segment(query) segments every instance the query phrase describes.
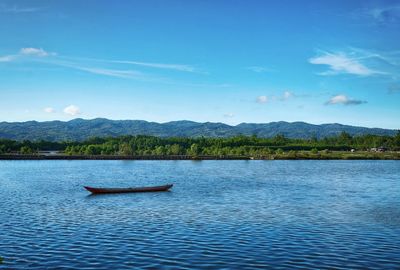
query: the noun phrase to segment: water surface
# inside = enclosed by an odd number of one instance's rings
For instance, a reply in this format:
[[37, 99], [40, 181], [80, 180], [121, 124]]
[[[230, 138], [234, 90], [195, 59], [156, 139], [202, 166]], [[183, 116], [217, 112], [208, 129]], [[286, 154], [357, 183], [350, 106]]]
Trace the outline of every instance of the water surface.
[[[400, 161], [98, 161], [83, 161], [0, 161], [0, 256], [6, 258], [2, 268], [17, 269], [131, 269], [135, 267], [173, 269], [198, 268], [220, 269], [293, 268], [400, 269]], [[133, 186], [156, 185], [174, 182], [172, 192], [89, 196], [82, 186]]]

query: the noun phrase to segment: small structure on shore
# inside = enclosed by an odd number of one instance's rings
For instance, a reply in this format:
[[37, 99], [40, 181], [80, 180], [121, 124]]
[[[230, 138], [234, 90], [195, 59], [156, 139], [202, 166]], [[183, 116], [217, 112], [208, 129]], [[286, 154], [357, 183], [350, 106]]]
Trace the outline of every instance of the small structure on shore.
[[38, 151], [39, 156], [40, 155], [49, 156], [61, 155], [63, 153], [60, 151], [51, 150], [47, 151]]
[[386, 152], [388, 149], [385, 147], [381, 146], [376, 148], [371, 148], [370, 151], [373, 152]]

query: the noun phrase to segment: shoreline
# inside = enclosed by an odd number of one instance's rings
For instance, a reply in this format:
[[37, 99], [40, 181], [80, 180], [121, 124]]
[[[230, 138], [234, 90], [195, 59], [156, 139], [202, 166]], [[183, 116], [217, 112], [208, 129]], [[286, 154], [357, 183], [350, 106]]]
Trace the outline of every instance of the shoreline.
[[400, 160], [400, 153], [369, 153], [353, 154], [333, 153], [331, 154], [298, 155], [294, 156], [282, 154], [283, 155], [276, 155], [256, 157], [246, 156], [201, 156], [179, 155], [170, 155], [160, 156], [154, 155], [122, 156], [100, 155], [0, 155], [0, 160]]

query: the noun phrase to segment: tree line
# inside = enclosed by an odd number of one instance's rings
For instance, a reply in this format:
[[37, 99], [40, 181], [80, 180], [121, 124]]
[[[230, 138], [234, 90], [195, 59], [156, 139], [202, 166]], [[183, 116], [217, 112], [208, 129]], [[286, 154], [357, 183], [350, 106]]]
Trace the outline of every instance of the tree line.
[[394, 136], [384, 136], [372, 135], [352, 136], [344, 131], [337, 136], [318, 139], [314, 137], [307, 139], [294, 139], [288, 138], [282, 135], [278, 135], [272, 138], [259, 138], [255, 136], [238, 136], [227, 138], [208, 138], [204, 137], [194, 138], [175, 137], [169, 138], [162, 138], [158, 137], [141, 135], [135, 136], [126, 136], [102, 138], [96, 137], [80, 142], [70, 142], [66, 141], [62, 142], [36, 141], [17, 141], [4, 139], [0, 139], [0, 154], [16, 153], [25, 154], [34, 154], [40, 151], [53, 150], [62, 151], [67, 155], [120, 155], [124, 156], [137, 155], [189, 155], [193, 156], [204, 155], [211, 155], [218, 156], [222, 155], [253, 156], [259, 156], [268, 155], [272, 153], [281, 153], [289, 151], [348, 151], [352, 149], [359, 151], [365, 151], [374, 148], [382, 147], [388, 150], [396, 151], [400, 151], [400, 131]]

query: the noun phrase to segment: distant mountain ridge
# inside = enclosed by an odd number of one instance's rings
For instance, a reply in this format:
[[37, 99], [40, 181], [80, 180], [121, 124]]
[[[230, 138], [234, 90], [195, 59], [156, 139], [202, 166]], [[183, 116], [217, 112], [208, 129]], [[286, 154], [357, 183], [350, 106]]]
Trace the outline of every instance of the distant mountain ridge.
[[370, 128], [336, 124], [326, 124], [316, 125], [303, 122], [292, 122], [292, 123], [281, 121], [262, 124], [248, 123], [242, 123], [235, 126], [231, 126], [223, 123], [213, 123], [209, 122], [201, 123], [186, 120], [163, 123], [149, 122], [142, 120], [112, 120], [101, 118], [87, 120], [78, 118], [73, 120], [65, 122], [61, 121], [55, 121], [39, 122], [35, 121], [19, 122], [0, 122], [0, 138], [19, 140], [47, 140], [52, 141], [73, 140], [81, 141], [93, 137], [103, 137], [127, 135], [150, 135], [162, 137], [229, 137], [239, 135], [256, 135], [259, 137], [271, 137], [281, 134], [290, 138], [308, 138], [315, 136], [318, 138], [328, 137], [337, 135], [344, 131], [352, 135], [363, 135], [367, 134], [380, 135], [388, 135], [392, 136], [396, 134], [396, 130], [376, 128]]

